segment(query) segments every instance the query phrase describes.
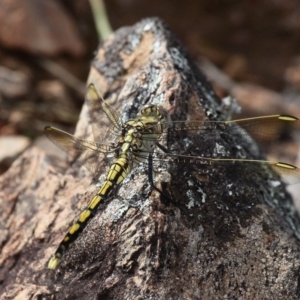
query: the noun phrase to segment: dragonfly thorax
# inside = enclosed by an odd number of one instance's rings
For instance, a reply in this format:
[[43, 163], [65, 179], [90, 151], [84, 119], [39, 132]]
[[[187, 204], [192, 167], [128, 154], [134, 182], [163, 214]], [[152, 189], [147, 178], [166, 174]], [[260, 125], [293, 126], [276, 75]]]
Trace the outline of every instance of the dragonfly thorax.
[[128, 121], [122, 126], [121, 134], [118, 141], [119, 143], [119, 155], [121, 156], [125, 155], [129, 160], [132, 159], [139, 162], [144, 161], [148, 158], [149, 153], [153, 152], [154, 146], [162, 134], [166, 126], [167, 122], [167, 114], [162, 107], [158, 106], [147, 106], [140, 111], [136, 118]]

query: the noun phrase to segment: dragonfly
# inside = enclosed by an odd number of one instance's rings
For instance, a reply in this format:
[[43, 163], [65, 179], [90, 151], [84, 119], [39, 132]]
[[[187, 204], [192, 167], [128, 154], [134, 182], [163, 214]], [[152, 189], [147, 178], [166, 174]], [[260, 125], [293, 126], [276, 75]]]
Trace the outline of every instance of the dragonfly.
[[121, 115], [103, 99], [93, 83], [87, 87], [86, 102], [89, 109], [90, 117], [94, 123], [92, 124], [94, 136], [98, 137], [102, 130], [103, 117], [98, 116], [100, 110], [105, 113], [108, 122], [100, 141], [91, 141], [76, 137], [66, 132], [51, 126], [45, 126], [45, 134], [51, 141], [64, 151], [71, 155], [76, 156], [77, 160], [93, 173], [97, 171], [99, 164], [105, 159], [109, 159], [111, 163], [105, 178], [97, 192], [80, 214], [76, 221], [72, 224], [48, 263], [48, 269], [55, 269], [60, 263], [63, 256], [76, 240], [87, 224], [95, 215], [101, 203], [107, 200], [118, 188], [134, 168], [139, 164], [148, 162], [148, 176], [151, 187], [163, 194], [153, 183], [152, 166], [154, 161], [164, 161], [160, 156], [154, 158], [156, 150], [167, 157], [166, 161], [175, 163], [180, 160], [192, 164], [197, 163], [223, 165], [234, 164], [242, 166], [246, 164], [269, 167], [275, 170], [287, 184], [300, 183], [300, 169], [290, 164], [276, 161], [253, 159], [225, 157], [219, 155], [213, 151], [206, 156], [186, 154], [185, 149], [187, 144], [193, 149], [193, 143], [201, 139], [212, 142], [217, 132], [221, 132], [223, 137], [235, 135], [244, 137], [252, 146], [254, 140], [262, 141], [269, 139], [279, 138], [280, 134], [294, 131], [299, 137], [300, 129], [300, 120], [296, 117], [285, 115], [273, 115], [226, 121], [172, 121], [171, 117], [167, 110], [159, 105], [150, 105], [143, 107], [135, 117], [124, 122]]

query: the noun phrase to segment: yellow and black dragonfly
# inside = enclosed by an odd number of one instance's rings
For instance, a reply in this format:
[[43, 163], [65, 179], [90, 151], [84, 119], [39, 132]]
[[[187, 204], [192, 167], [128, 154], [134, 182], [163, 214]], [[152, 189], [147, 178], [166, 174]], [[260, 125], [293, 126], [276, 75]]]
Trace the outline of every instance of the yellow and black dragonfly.
[[[152, 169], [152, 161], [159, 162], [165, 159], [157, 157], [165, 156], [168, 162], [184, 161], [190, 163], [227, 166], [231, 164], [243, 166], [247, 164], [273, 168], [287, 184], [292, 184], [300, 182], [300, 169], [290, 164], [280, 162], [245, 158], [238, 149], [233, 159], [224, 147], [216, 144], [215, 139], [216, 134], [229, 141], [233, 137], [242, 137], [250, 148], [255, 147], [253, 140], [263, 143], [272, 141], [287, 133], [296, 135], [295, 139], [299, 141], [300, 129], [300, 120], [294, 117], [285, 115], [274, 115], [227, 121], [172, 121], [170, 114], [160, 105], [150, 105], [142, 108], [135, 118], [123, 122], [121, 115], [112, 108], [99, 94], [94, 85], [90, 84], [87, 91], [86, 100], [93, 123], [93, 131], [95, 136], [104, 131], [100, 141], [90, 141], [79, 138], [56, 128], [47, 126], [45, 132], [48, 138], [64, 151], [73, 155], [92, 172], [96, 171], [101, 161], [105, 158], [111, 159], [111, 163], [105, 179], [98, 191], [70, 228], [48, 263], [48, 268], [55, 269], [61, 260], [62, 256], [74, 242], [83, 230], [90, 219], [95, 215], [100, 204], [110, 197], [137, 164], [147, 162], [149, 166], [149, 180], [152, 187], [159, 191], [153, 184]], [[98, 115], [99, 111], [103, 111], [109, 122], [106, 129], [102, 128], [103, 120]], [[193, 148], [204, 143], [205, 145], [202, 155], [193, 154]], [[161, 153], [154, 159], [153, 157], [156, 151]]]

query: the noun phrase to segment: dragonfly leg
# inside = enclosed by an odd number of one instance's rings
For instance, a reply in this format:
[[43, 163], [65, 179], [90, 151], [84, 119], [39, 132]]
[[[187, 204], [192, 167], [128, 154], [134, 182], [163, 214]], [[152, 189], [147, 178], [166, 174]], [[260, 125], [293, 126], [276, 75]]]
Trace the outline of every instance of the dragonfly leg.
[[164, 153], [170, 153], [170, 151], [166, 148], [157, 142], [156, 145], [157, 147], [161, 149]]
[[151, 153], [150, 152], [148, 159], [148, 179], [150, 184], [152, 188], [158, 192], [166, 199], [175, 205], [177, 204], [176, 202], [162, 191], [159, 189], [154, 185], [153, 174], [153, 158]]

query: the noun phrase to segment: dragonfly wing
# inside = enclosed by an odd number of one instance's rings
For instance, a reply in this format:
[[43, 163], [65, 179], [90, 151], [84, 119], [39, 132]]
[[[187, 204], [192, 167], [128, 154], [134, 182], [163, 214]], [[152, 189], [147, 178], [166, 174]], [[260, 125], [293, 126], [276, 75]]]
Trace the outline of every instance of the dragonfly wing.
[[108, 153], [112, 153], [114, 151], [110, 145], [94, 142], [78, 138], [66, 132], [59, 129], [53, 127], [47, 126], [44, 131], [47, 137], [56, 145], [61, 149], [67, 153], [72, 159], [76, 159], [90, 171], [94, 174], [98, 168], [99, 164]]
[[247, 174], [249, 166], [251, 168], [250, 172], [254, 172], [252, 170], [259, 172], [259, 169], [270, 168], [274, 171], [280, 176], [282, 181], [289, 185], [299, 183], [300, 181], [300, 169], [297, 167], [286, 163], [271, 161], [258, 160], [244, 159], [212, 159], [212, 165], [223, 165], [226, 167], [230, 165], [234, 165], [238, 167], [238, 172], [237, 176], [242, 173]]
[[[272, 115], [270, 116], [258, 117], [225, 122], [229, 129], [234, 134], [240, 132], [243, 136], [247, 144], [247, 148], [253, 148], [254, 143], [253, 140], [257, 142], [260, 148], [265, 154], [269, 155], [273, 158], [286, 161], [293, 164], [296, 161], [298, 153], [297, 149], [298, 149], [300, 141], [300, 120], [292, 116], [278, 115]], [[242, 132], [239, 128], [243, 128]]]
[[168, 128], [161, 139], [162, 143], [172, 150], [176, 151], [182, 155], [190, 144], [193, 148], [203, 145], [203, 155], [209, 157], [215, 155], [216, 141], [220, 139], [229, 144], [232, 143], [233, 139], [238, 138], [242, 143], [247, 152], [259, 154], [255, 141], [264, 152], [276, 156], [279, 154], [289, 159], [290, 156], [279, 142], [282, 140], [287, 141], [293, 146], [296, 142], [300, 143], [300, 120], [294, 117], [282, 115], [273, 115], [267, 116], [229, 121], [204, 121], [200, 122], [192, 121], [173, 121]]
[[[289, 185], [293, 184], [300, 183], [300, 170], [298, 167], [285, 163], [265, 160], [245, 159], [217, 158], [203, 157], [197, 156], [181, 155], [169, 153], [165, 153], [166, 158], [160, 158], [154, 154], [153, 164], [158, 167], [164, 163], [176, 165], [193, 166], [207, 166], [215, 168], [224, 168], [235, 167], [236, 173], [235, 177], [241, 175], [242, 173], [246, 175], [250, 172], [255, 172], [255, 170], [259, 171], [259, 169], [266, 168], [270, 168], [274, 170], [281, 178], [285, 183]], [[143, 153], [140, 157], [140, 162], [142, 159], [146, 160], [146, 153]], [[135, 161], [138, 161], [137, 157]]]
[[93, 132], [94, 140], [105, 141], [110, 141], [114, 139], [116, 135], [120, 132], [121, 128], [121, 119], [119, 113], [112, 108], [101, 96], [94, 85], [95, 84], [90, 84], [87, 89], [86, 102], [88, 106], [89, 114]]
[[276, 163], [270, 163], [271, 167], [280, 175], [283, 181], [287, 184], [296, 184], [300, 182], [300, 169], [295, 166], [289, 164], [278, 162]]
[[295, 133], [295, 129], [299, 135], [300, 125], [300, 119], [291, 116], [279, 115], [269, 115], [271, 116], [266, 116], [251, 118], [229, 121], [223, 122], [227, 125], [240, 126], [246, 130], [255, 140], [260, 141], [272, 140], [273, 141], [280, 138], [283, 135], [290, 135]]
[[286, 163], [271, 161], [256, 160], [238, 159], [214, 159], [212, 163], [213, 165], [217, 164], [218, 165], [223, 165], [226, 167], [230, 165], [237, 166], [237, 176], [242, 173], [247, 175], [248, 172], [259, 172], [263, 169], [270, 168], [278, 174], [283, 182], [284, 182], [288, 185], [295, 184], [300, 182], [300, 169], [295, 166]]
[[215, 130], [224, 131], [228, 130], [228, 134], [239, 130], [242, 128], [254, 139], [259, 142], [271, 141], [277, 140], [284, 135], [295, 139], [300, 142], [300, 120], [295, 117], [283, 115], [269, 115], [271, 116], [266, 116], [225, 121], [204, 121], [200, 122], [194, 121], [173, 121], [169, 127], [172, 133], [175, 134], [187, 136], [192, 135], [196, 135], [200, 136], [204, 134], [207, 135], [212, 134]]

